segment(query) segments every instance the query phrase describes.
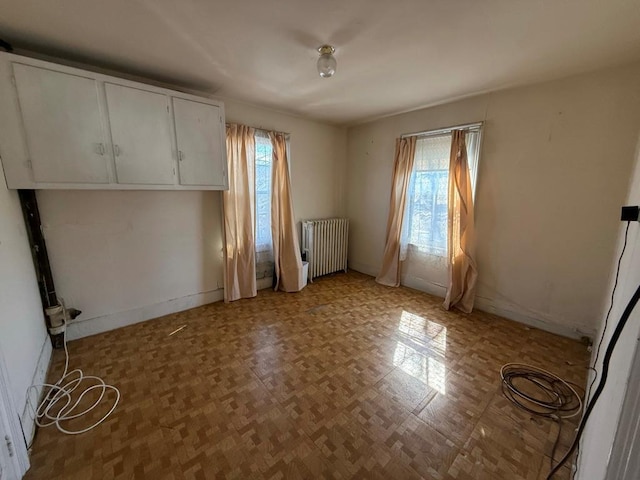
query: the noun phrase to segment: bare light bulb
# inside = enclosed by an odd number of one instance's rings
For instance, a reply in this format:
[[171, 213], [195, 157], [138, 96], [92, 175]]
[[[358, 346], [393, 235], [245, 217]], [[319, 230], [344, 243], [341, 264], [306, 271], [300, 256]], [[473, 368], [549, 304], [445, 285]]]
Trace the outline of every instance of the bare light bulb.
[[329, 45], [324, 45], [318, 48], [320, 56], [317, 62], [317, 69], [320, 76], [324, 78], [328, 78], [334, 75], [337, 66], [337, 62], [333, 54], [335, 52], [335, 48]]

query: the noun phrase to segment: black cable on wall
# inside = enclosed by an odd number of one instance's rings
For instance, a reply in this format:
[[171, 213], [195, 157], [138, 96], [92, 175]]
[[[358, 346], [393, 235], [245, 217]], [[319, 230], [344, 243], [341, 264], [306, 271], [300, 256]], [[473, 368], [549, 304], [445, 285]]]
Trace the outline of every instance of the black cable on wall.
[[546, 480], [551, 480], [553, 476], [566, 462], [577, 448], [587, 422], [592, 412], [594, 407], [603, 391], [608, 377], [610, 362], [612, 356], [616, 345], [627, 322], [632, 312], [640, 299], [640, 284], [626, 306], [607, 346], [603, 360], [602, 373], [597, 387], [592, 397], [587, 406], [584, 414], [580, 422], [576, 436], [570, 448], [557, 465], [552, 469]]

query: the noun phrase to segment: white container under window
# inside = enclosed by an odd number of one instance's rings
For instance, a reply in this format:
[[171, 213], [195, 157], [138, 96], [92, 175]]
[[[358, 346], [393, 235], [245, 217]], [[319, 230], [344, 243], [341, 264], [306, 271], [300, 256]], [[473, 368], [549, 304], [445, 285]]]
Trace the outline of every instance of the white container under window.
[[300, 290], [304, 288], [307, 284], [309, 264], [309, 262], [305, 261], [304, 261], [302, 263], [302, 268], [299, 272], [299, 281], [298, 285], [300, 286]]

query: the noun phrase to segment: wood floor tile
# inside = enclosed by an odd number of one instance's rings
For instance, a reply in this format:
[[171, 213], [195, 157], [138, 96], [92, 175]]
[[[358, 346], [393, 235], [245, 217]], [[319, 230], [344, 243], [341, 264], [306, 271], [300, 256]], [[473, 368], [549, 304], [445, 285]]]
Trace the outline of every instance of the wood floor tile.
[[[443, 311], [440, 299], [406, 288], [385, 288], [364, 274], [335, 274], [317, 280], [295, 295], [262, 290], [256, 298], [227, 304], [215, 303], [69, 343], [72, 368], [81, 367], [85, 373], [98, 375], [120, 388], [123, 398], [111, 418], [84, 435], [66, 436], [51, 427], [38, 429], [26, 479], [348, 479], [537, 480], [546, 477], [558, 424], [523, 413], [501, 395], [499, 369], [504, 362], [525, 362], [540, 366], [584, 387], [589, 355], [582, 344], [481, 312], [469, 314]], [[571, 444], [577, 419], [564, 422], [556, 459], [561, 456]], [[63, 369], [64, 357], [59, 351], [55, 353], [49, 379], [55, 381]], [[564, 466], [558, 478], [569, 478], [570, 469]], [[90, 418], [75, 420], [77, 426]]]
[[545, 437], [539, 429], [540, 425], [534, 422], [530, 424], [514, 421], [511, 417], [500, 415], [496, 410], [487, 409], [478, 422], [451, 468], [449, 472], [455, 478], [511, 478], [515, 480], [535, 480], [540, 470], [544, 455]]
[[392, 435], [388, 437], [385, 443], [397, 457], [399, 462], [411, 468], [424, 478], [435, 479], [443, 479], [460, 449], [454, 443], [420, 420], [413, 415], [409, 415], [400, 427], [395, 430]]
[[453, 372], [446, 374], [439, 389], [435, 391], [433, 397], [429, 399], [415, 415], [459, 446], [463, 446], [471, 434], [483, 413], [497, 390], [481, 382], [477, 386], [462, 375]]
[[361, 478], [365, 478], [371, 472], [383, 470], [393, 457], [392, 452], [379, 442], [380, 438], [375, 433], [371, 434], [362, 427], [357, 420], [344, 413], [340, 413], [310, 437], [324, 455], [328, 463], [344, 478], [352, 478], [357, 475]]
[[295, 392], [285, 400], [281, 402], [282, 406], [286, 409], [292, 422], [297, 428], [302, 430], [310, 437], [329, 421], [333, 419], [337, 414], [343, 410], [341, 402], [333, 396], [326, 393], [321, 386], [312, 384], [299, 391]]

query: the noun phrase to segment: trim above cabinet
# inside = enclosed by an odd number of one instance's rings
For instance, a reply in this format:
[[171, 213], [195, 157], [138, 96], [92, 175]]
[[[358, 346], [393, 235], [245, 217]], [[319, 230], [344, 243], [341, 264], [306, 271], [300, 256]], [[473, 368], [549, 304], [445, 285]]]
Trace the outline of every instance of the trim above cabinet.
[[220, 101], [22, 56], [0, 52], [0, 155], [8, 189], [212, 190], [228, 189], [225, 130], [224, 104]]

